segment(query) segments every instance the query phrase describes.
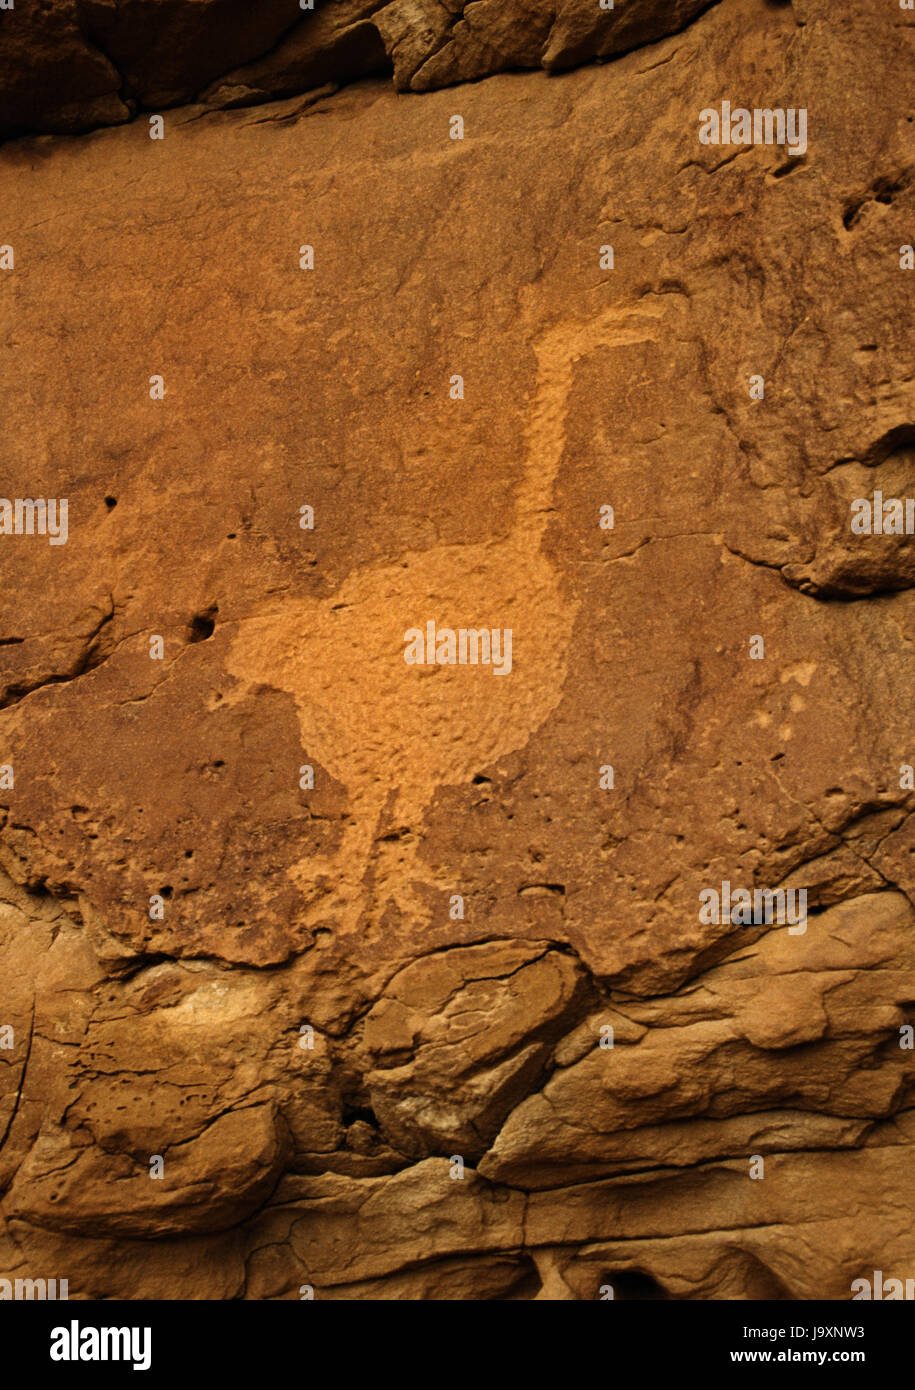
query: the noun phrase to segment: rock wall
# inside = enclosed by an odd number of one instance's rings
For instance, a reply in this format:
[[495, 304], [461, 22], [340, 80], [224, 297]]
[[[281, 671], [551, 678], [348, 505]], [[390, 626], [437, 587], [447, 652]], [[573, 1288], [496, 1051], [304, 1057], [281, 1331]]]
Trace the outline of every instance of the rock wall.
[[[2, 349], [0, 600], [0, 1275], [68, 1278], [71, 1298], [428, 1299], [675, 1299], [848, 1298], [855, 1277], [914, 1274], [911, 1226], [915, 996], [915, 747], [912, 724], [915, 562], [911, 528], [853, 529], [857, 501], [915, 494], [913, 15], [890, 1], [619, 0], [610, 12], [587, 0], [409, 0], [243, 5], [225, 0], [19, 0], [0, 20], [0, 222]], [[720, 105], [807, 113], [805, 142], [704, 144], [701, 114]], [[780, 890], [808, 913], [769, 923], [709, 903], [729, 891]], [[448, 632], [472, 631], [478, 663], [449, 661]], [[57, 516], [16, 502], [68, 500]]]
[[631, 49], [683, 28], [713, 0], [619, 0], [605, 9], [595, 0], [414, 0], [260, 0], [256, 6], [240, 0], [17, 0], [6, 14], [0, 10], [0, 58], [9, 73], [0, 94], [0, 137], [27, 130], [74, 132], [126, 121], [137, 111], [186, 104], [198, 98], [211, 107], [250, 105], [375, 73], [390, 73], [399, 91], [426, 91], [516, 68], [559, 70]]

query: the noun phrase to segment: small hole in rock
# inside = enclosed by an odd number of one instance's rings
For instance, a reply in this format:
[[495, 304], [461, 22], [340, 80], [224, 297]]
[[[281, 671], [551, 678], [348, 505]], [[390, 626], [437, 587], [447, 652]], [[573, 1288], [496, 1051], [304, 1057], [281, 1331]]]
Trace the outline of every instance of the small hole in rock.
[[348, 1125], [360, 1121], [375, 1129], [379, 1128], [378, 1119], [371, 1108], [347, 1104], [344, 1104], [342, 1112], [343, 1124]]
[[218, 612], [218, 606], [214, 606], [201, 613], [194, 616], [189, 625], [190, 633], [189, 642], [195, 643], [204, 641], [211, 637], [215, 629], [215, 617]]

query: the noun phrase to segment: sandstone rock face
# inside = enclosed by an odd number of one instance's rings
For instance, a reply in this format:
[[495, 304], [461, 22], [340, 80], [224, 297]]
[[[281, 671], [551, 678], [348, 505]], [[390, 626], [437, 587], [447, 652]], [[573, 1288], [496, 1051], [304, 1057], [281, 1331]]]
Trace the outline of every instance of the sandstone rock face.
[[427, 91], [514, 68], [562, 69], [630, 49], [681, 29], [713, 0], [619, 0], [607, 10], [595, 0], [483, 0], [300, 0], [261, 0], [254, 6], [239, 0], [41, 0], [15, 0], [12, 10], [0, 14], [0, 57], [9, 74], [0, 87], [0, 136], [25, 130], [72, 132], [125, 121], [136, 111], [184, 104], [198, 97], [211, 106], [248, 105], [373, 73], [390, 72], [399, 91]]
[[[0, 16], [4, 85], [0, 150], [3, 494], [68, 501], [68, 535], [0, 535], [0, 1276], [67, 1277], [72, 1298], [361, 1299], [594, 1299], [610, 1284], [618, 1297], [840, 1299], [874, 1269], [911, 1278], [915, 972], [915, 802], [912, 716], [915, 570], [912, 534], [852, 529], [855, 501], [915, 495], [911, 244], [915, 238], [914, 15], [880, 0], [656, 4], [330, 0], [320, 5], [22, 0]], [[722, 103], [808, 112], [806, 147], [701, 143], [700, 113]], [[427, 626], [501, 634], [500, 662], [409, 664], [404, 635]], [[701, 907], [724, 887], [806, 893], [807, 919], [745, 922]]]

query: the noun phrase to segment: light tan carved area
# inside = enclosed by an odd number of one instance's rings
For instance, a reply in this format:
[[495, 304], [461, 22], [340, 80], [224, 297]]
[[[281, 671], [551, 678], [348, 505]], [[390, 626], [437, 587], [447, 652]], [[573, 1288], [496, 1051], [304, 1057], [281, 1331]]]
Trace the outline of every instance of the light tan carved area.
[[[417, 826], [439, 787], [466, 784], [476, 771], [523, 747], [562, 699], [567, 672], [567, 650], [579, 605], [561, 592], [561, 576], [541, 551], [543, 535], [554, 509], [552, 489], [565, 452], [565, 418], [575, 363], [594, 348], [658, 342], [651, 332], [662, 311], [605, 311], [594, 322], [553, 328], [536, 344], [537, 384], [526, 410], [523, 460], [511, 531], [505, 540], [405, 554], [397, 565], [356, 572], [334, 593], [321, 601], [284, 600], [275, 611], [243, 621], [229, 653], [228, 669], [249, 687], [265, 684], [290, 692], [296, 701], [304, 760], [312, 756], [348, 789], [350, 804], [346, 833], [333, 859], [321, 864], [310, 859], [291, 872], [301, 882], [327, 871], [337, 880], [345, 927], [353, 929], [365, 905], [352, 888], [363, 880], [385, 808], [397, 825]], [[430, 619], [440, 628], [503, 628], [512, 632], [511, 668], [500, 676], [494, 665], [407, 665], [404, 659], [406, 629], [424, 629]], [[422, 910], [409, 891], [409, 879], [418, 872], [413, 855], [398, 863], [399, 886], [383, 883], [375, 888], [394, 894], [409, 911], [418, 939], [422, 939]], [[335, 904], [320, 904], [323, 917]]]

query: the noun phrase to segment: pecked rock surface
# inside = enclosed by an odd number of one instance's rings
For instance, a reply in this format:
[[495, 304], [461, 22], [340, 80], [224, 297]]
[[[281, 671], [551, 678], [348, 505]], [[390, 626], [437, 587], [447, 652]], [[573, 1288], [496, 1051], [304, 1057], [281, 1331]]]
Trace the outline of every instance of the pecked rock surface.
[[[912, 536], [852, 532], [853, 500], [915, 492], [912, 284], [899, 249], [915, 239], [911, 15], [875, 0], [825, 1], [587, 5], [328, 1], [309, 15], [288, 4], [20, 4], [0, 16], [4, 131], [120, 129], [10, 140], [0, 152], [0, 244], [15, 254], [1, 276], [4, 494], [69, 499], [66, 545], [38, 535], [0, 535], [0, 1274], [67, 1278], [73, 1298], [317, 1298], [592, 1299], [609, 1283], [618, 1297], [843, 1299], [872, 1269], [911, 1276], [915, 975], [915, 791], [911, 786], [915, 566]], [[699, 111], [720, 101], [809, 110], [807, 150], [699, 144]], [[426, 625], [512, 629], [512, 667], [405, 664], [404, 631]], [[702, 920], [698, 894], [722, 885], [807, 891], [807, 930]], [[133, 112], [164, 110], [162, 141]]]

